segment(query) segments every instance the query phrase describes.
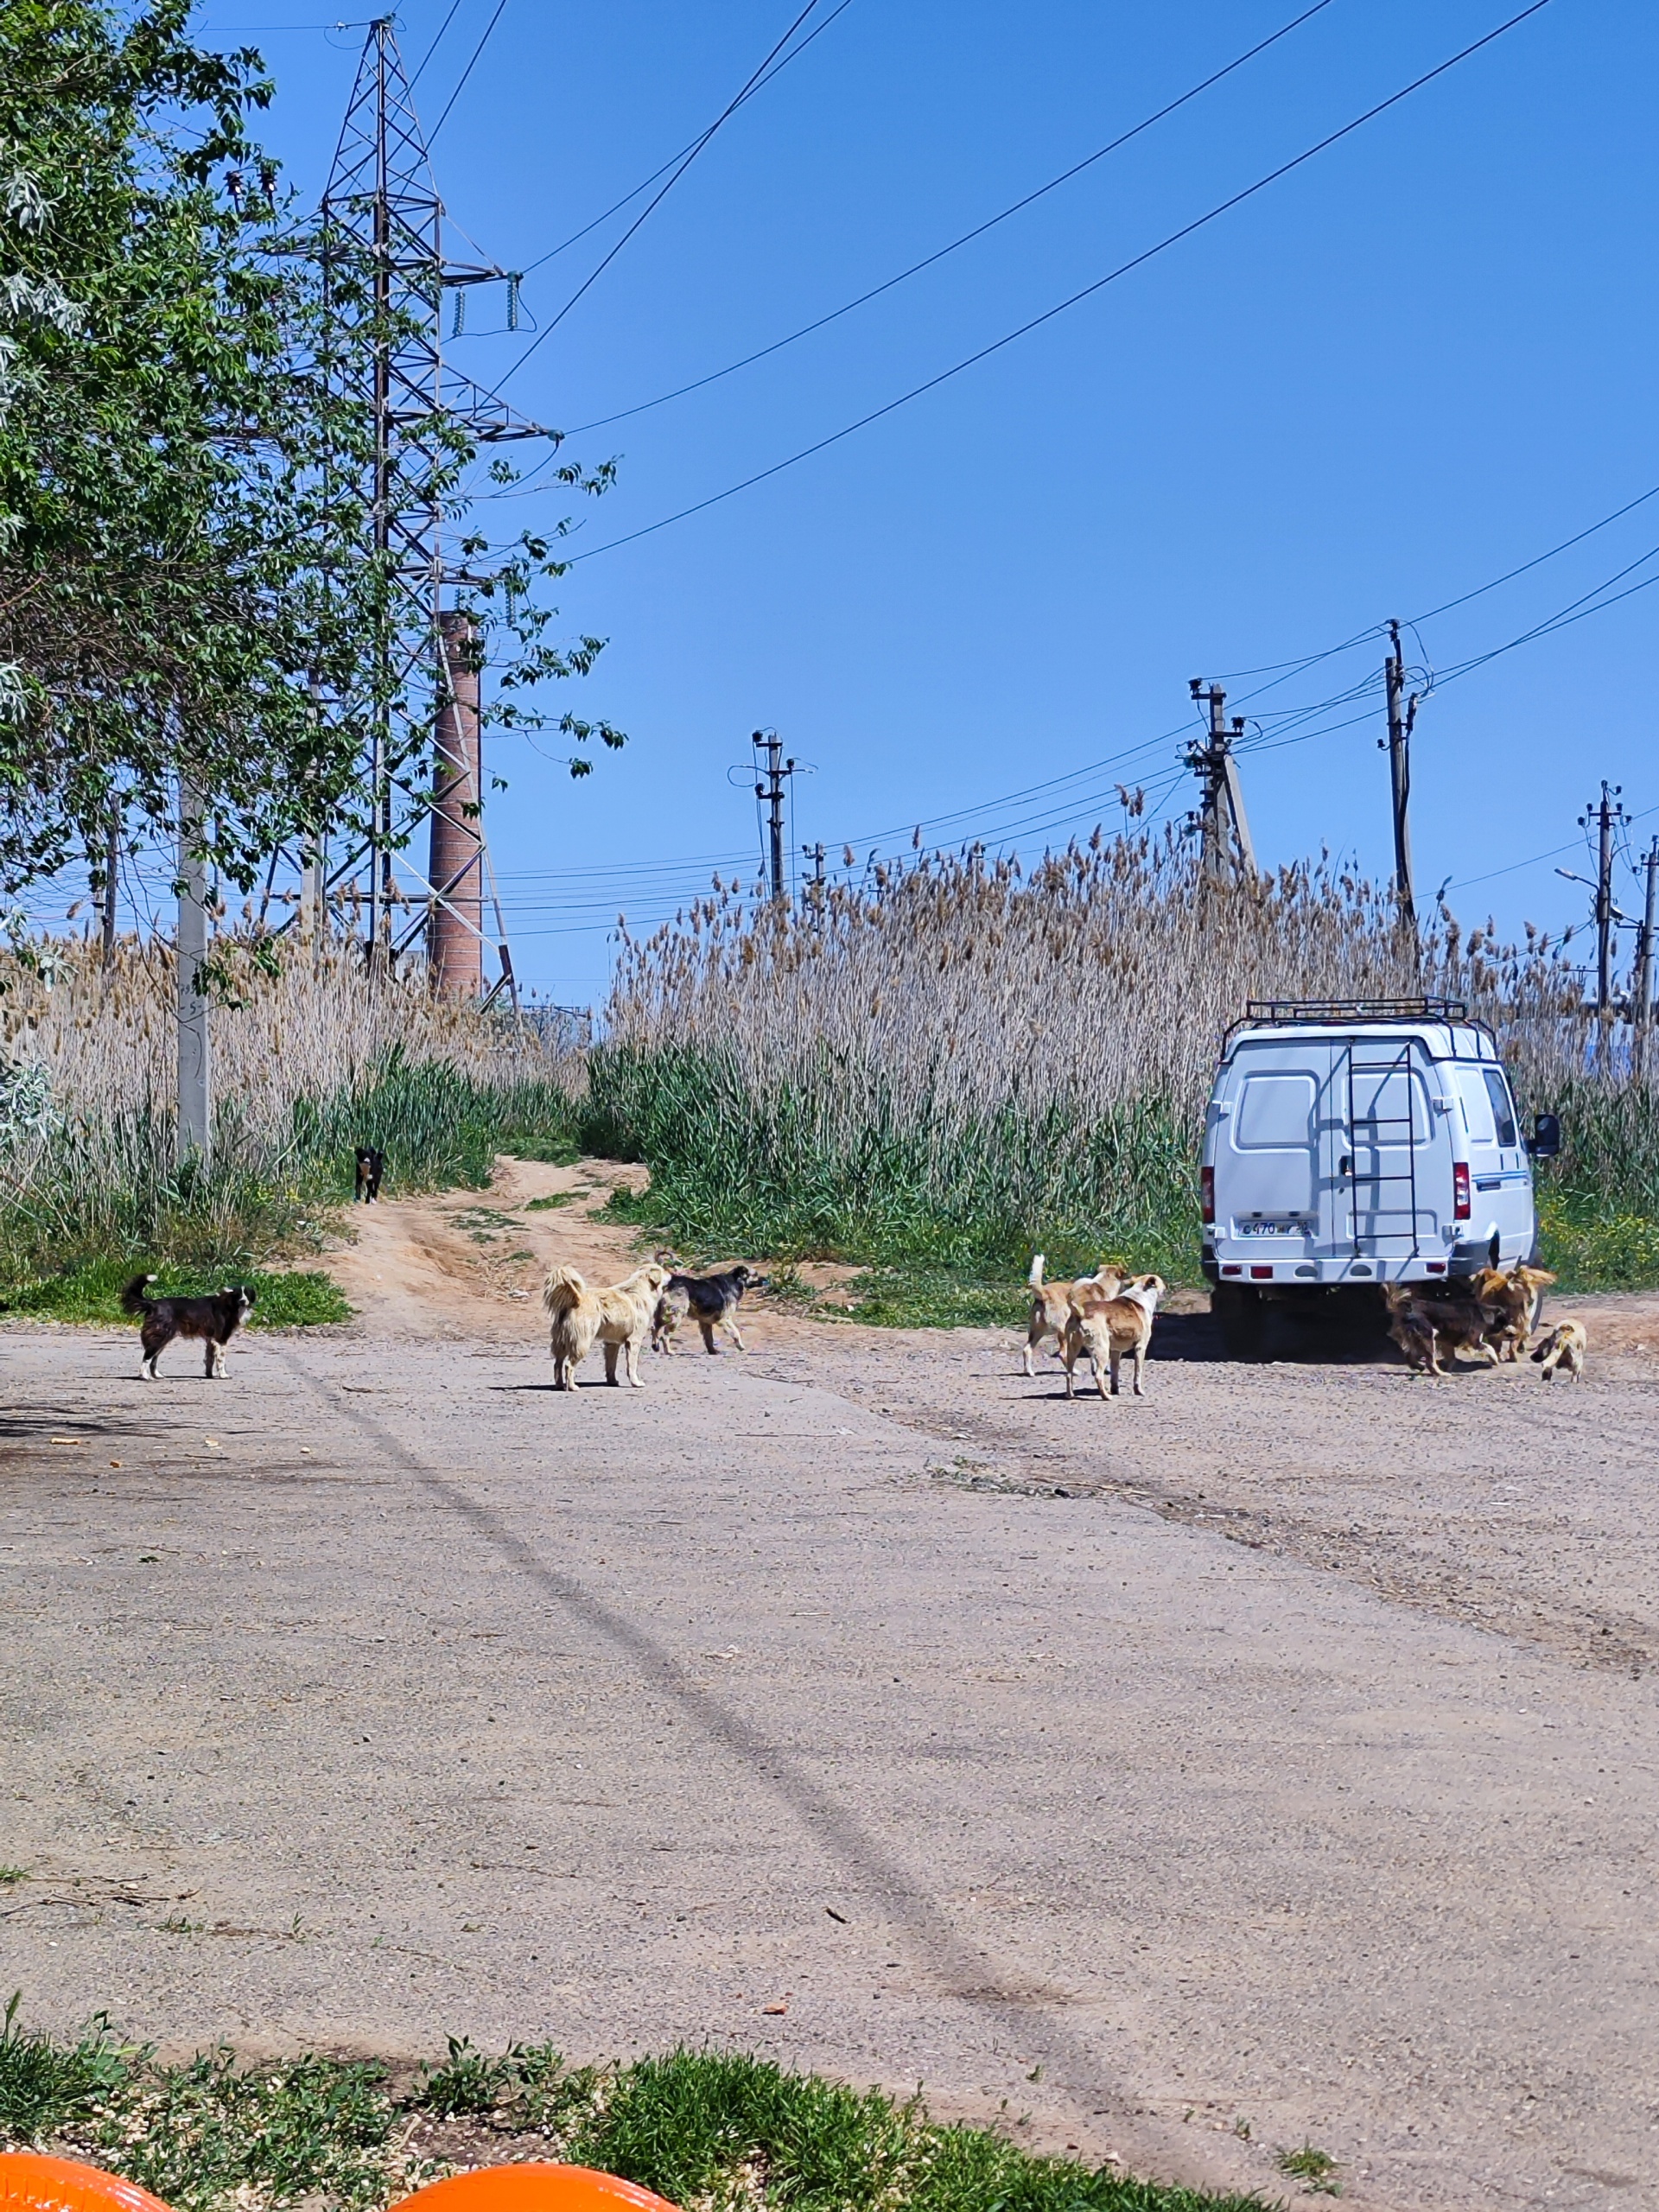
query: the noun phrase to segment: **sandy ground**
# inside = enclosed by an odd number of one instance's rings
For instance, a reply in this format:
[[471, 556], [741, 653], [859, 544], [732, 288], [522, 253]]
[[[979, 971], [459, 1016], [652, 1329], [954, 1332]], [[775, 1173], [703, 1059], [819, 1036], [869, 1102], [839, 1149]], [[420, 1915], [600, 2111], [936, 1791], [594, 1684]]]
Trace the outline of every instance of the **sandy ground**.
[[29, 1873], [0, 1892], [0, 1979], [34, 2024], [69, 2031], [98, 2008], [174, 2048], [215, 2039], [429, 2053], [445, 2036], [550, 2038], [582, 2058], [711, 2039], [929, 2095], [936, 2106], [1158, 2174], [1281, 2193], [1274, 2149], [1311, 2139], [1340, 2160], [1345, 2196], [1362, 2207], [1628, 2206], [1659, 2201], [1654, 1895], [1659, 1535], [1659, 1301], [1580, 1301], [1599, 1344], [1585, 1385], [1544, 1387], [1534, 1369], [1423, 1382], [1378, 1363], [1229, 1365], [1197, 1315], [1163, 1322], [1144, 1400], [1065, 1402], [1052, 1365], [1026, 1382], [1007, 1336], [882, 1332], [756, 1312], [747, 1357], [647, 1359], [644, 1390], [551, 1393], [531, 1286], [553, 1253], [607, 1271], [621, 1239], [590, 1217], [615, 1170], [511, 1167], [488, 1195], [365, 1211], [337, 1271], [363, 1314], [349, 1329], [251, 1337], [217, 1385], [181, 1350], [143, 1386], [130, 1335], [14, 1325], [2, 1333], [0, 1859]]

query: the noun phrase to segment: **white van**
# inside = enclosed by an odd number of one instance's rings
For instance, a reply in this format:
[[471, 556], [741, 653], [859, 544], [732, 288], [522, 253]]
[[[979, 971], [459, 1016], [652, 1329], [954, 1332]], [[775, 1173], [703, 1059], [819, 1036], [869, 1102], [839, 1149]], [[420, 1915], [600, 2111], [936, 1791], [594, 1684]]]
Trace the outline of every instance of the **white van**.
[[1492, 1033], [1458, 1001], [1426, 998], [1361, 1001], [1253, 1001], [1226, 1034], [1207, 1115], [1202, 1159], [1203, 1268], [1232, 1350], [1249, 1351], [1268, 1303], [1312, 1308], [1377, 1303], [1379, 1282], [1446, 1280], [1534, 1257], [1536, 1236], [1531, 1161], [1560, 1150], [1556, 1117], [1540, 1114], [1532, 1137], [1524, 1137]]

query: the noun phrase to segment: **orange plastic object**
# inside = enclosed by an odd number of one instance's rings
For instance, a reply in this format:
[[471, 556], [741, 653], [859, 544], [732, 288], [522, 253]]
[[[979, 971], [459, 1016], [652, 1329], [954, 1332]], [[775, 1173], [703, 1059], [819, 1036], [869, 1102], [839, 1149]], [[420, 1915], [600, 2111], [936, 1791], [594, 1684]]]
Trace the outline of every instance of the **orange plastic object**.
[[99, 2169], [77, 2162], [39, 2153], [0, 2153], [0, 2212], [169, 2212], [161, 2201], [137, 2184]]
[[677, 2212], [677, 2209], [650, 2191], [618, 2177], [579, 2166], [550, 2163], [526, 2163], [495, 2166], [455, 2176], [425, 2187], [391, 2209], [391, 2212]]

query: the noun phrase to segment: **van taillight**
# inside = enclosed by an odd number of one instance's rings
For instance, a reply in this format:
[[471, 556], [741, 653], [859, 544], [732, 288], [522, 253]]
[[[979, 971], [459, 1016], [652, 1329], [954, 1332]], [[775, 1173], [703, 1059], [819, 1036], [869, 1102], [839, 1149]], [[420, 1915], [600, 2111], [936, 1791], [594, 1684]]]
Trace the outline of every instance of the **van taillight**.
[[1458, 1162], [1453, 1165], [1453, 1218], [1458, 1221], [1467, 1221], [1471, 1216], [1471, 1171], [1468, 1163]]
[[1213, 1225], [1215, 1218], [1215, 1171], [1213, 1166], [1204, 1166], [1201, 1171], [1201, 1210], [1203, 1224], [1206, 1226]]

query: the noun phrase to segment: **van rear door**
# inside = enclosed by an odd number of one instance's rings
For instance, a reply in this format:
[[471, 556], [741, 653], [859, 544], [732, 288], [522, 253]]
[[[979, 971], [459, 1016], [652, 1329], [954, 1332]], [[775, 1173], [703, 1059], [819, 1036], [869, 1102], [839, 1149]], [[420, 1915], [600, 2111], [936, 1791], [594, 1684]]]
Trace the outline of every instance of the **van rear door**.
[[1503, 1265], [1529, 1257], [1535, 1230], [1530, 1168], [1505, 1076], [1499, 1067], [1487, 1061], [1474, 1065], [1464, 1062], [1450, 1070], [1466, 1133], [1471, 1185], [1471, 1212], [1465, 1234], [1467, 1241], [1484, 1246], [1497, 1233]]
[[1434, 1129], [1422, 1047], [1410, 1038], [1357, 1036], [1339, 1047], [1333, 1088], [1346, 1135], [1338, 1163], [1338, 1187], [1346, 1198], [1348, 1249], [1355, 1255], [1379, 1260], [1411, 1260], [1427, 1250], [1440, 1253], [1439, 1191], [1430, 1163], [1434, 1156]]
[[1218, 1138], [1217, 1183], [1219, 1236], [1240, 1239], [1259, 1251], [1262, 1259], [1310, 1256], [1329, 1249], [1335, 1228], [1331, 1100], [1332, 1049], [1328, 1043], [1298, 1038], [1242, 1044], [1236, 1052], [1236, 1084]]

